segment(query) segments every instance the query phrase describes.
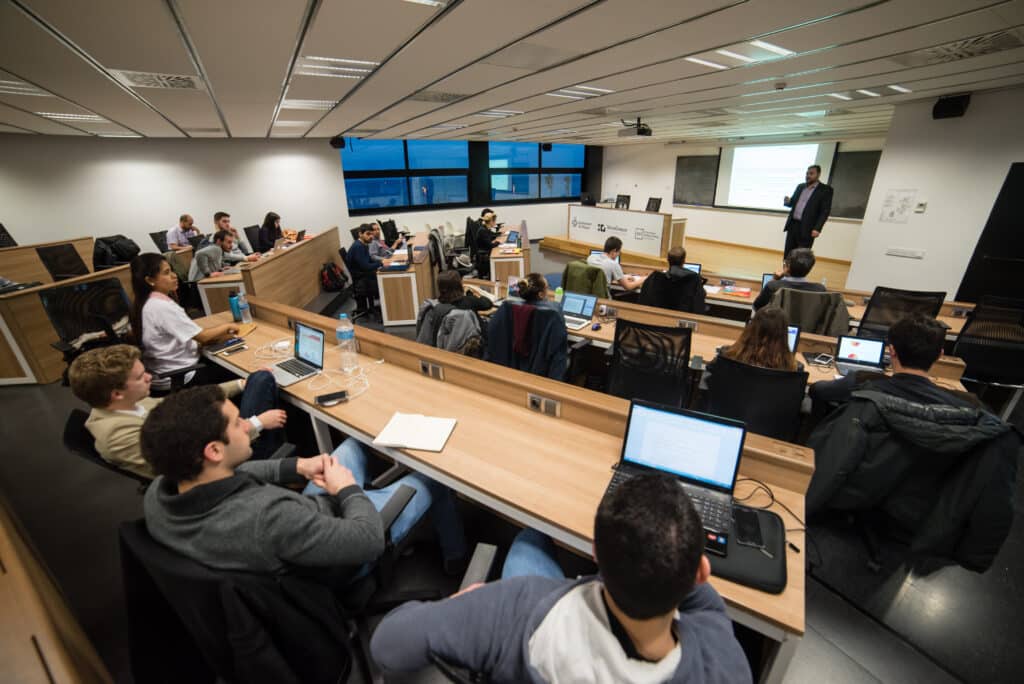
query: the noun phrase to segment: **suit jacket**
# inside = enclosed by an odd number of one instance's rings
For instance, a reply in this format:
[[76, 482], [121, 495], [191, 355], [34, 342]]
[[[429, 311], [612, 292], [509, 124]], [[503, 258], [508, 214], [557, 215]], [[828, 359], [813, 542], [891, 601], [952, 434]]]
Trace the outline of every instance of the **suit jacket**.
[[[821, 231], [824, 224], [830, 215], [833, 193], [833, 189], [820, 181], [808, 201], [805, 207], [799, 222], [801, 235], [809, 238], [811, 231]], [[790, 221], [795, 221], [794, 212], [801, 194], [806, 189], [806, 183], [801, 183], [796, 188], [788, 205], [791, 209], [783, 232], [789, 231]]]
[[[152, 467], [141, 455], [140, 434], [145, 418], [135, 415], [93, 407], [85, 424], [95, 441], [95, 446], [101, 457], [113, 465], [128, 471], [150, 478], [156, 477]], [[237, 379], [219, 385], [226, 396], [231, 397], [241, 392]], [[146, 397], [137, 403], [147, 409], [147, 415], [159, 404], [161, 399]]]

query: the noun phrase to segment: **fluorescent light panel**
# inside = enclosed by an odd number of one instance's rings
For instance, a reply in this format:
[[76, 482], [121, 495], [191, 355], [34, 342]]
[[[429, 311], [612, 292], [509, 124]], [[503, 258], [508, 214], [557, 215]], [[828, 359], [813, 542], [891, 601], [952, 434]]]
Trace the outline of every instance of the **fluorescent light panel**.
[[546, 93], [546, 95], [551, 96], [574, 100], [581, 100], [586, 98], [581, 96], [576, 96], [558, 93]]
[[65, 113], [43, 112], [35, 112], [36, 115], [55, 120], [79, 121], [100, 122], [107, 122], [107, 120], [95, 114], [73, 114]]
[[443, 7], [447, 5], [447, 0], [404, 0], [405, 2], [435, 7]]
[[291, 127], [305, 127], [310, 126], [314, 123], [311, 121], [284, 121], [278, 120], [274, 122], [274, 126]]
[[333, 71], [337, 71], [359, 73], [371, 73], [372, 69], [357, 67], [353, 67], [329, 65], [305, 64], [300, 67], [306, 69], [319, 69]]
[[362, 79], [361, 75], [339, 73], [310, 71], [297, 71], [296, 74], [301, 75], [323, 77], [328, 77], [352, 79]]
[[794, 54], [796, 53], [794, 51], [760, 40], [749, 41], [750, 45], [782, 56], [786, 56]]
[[379, 66], [380, 62], [353, 59], [317, 56], [305, 56], [304, 59], [311, 60], [352, 64], [374, 66]]
[[716, 53], [730, 58], [749, 63], [757, 61], [756, 59], [727, 50], [719, 49]]
[[600, 93], [614, 93], [615, 91], [608, 89], [582, 85], [578, 85], [573, 87], [577, 89], [592, 91]]
[[849, 101], [853, 99], [853, 98], [847, 95], [836, 93], [830, 93], [829, 96], [838, 99], [845, 101]]
[[869, 90], [863, 89], [859, 89], [855, 92], [857, 92], [870, 97], [880, 97], [879, 93]]
[[321, 111], [328, 111], [334, 107], [336, 101], [330, 100], [315, 100], [293, 99], [285, 99], [282, 103], [282, 109], [289, 109], [310, 110]]
[[901, 93], [911, 93], [912, 91], [911, 89], [898, 85], [889, 85], [888, 88], [894, 91]]
[[694, 57], [686, 57], [685, 60], [693, 63], [717, 69], [727, 69], [730, 67], [718, 63]]
[[126, 133], [102, 133], [97, 135], [100, 137], [107, 138], [140, 138], [144, 137], [138, 134]]

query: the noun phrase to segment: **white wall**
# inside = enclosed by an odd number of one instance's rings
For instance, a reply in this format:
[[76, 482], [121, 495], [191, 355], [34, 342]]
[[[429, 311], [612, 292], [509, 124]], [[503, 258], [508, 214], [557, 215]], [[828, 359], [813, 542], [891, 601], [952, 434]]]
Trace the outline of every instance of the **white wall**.
[[[718, 154], [718, 148], [652, 143], [604, 147], [604, 155], [601, 198], [629, 193], [633, 207], [642, 208], [649, 197], [662, 197], [662, 212], [671, 211], [673, 216], [687, 218], [686, 232], [688, 236], [779, 250], [783, 250], [785, 216], [765, 212], [672, 206], [676, 161], [676, 157]], [[815, 252], [820, 256], [850, 260], [853, 254], [860, 228], [859, 221], [831, 220], [826, 225], [821, 237], [815, 241]], [[880, 149], [884, 141], [880, 138], [841, 142], [841, 149]], [[794, 178], [793, 187], [804, 179]]]
[[[0, 219], [20, 244], [53, 241], [77, 236], [123, 234], [133, 238], [146, 252], [155, 249], [148, 233], [176, 226], [179, 214], [190, 213], [204, 232], [211, 230], [215, 211], [228, 211], [236, 228], [261, 222], [267, 210], [281, 214], [284, 226], [318, 231], [334, 224], [341, 228], [342, 245], [351, 241], [349, 229], [372, 217], [349, 217], [339, 155], [323, 140], [162, 140], [112, 139], [0, 134]], [[499, 221], [514, 223], [527, 219], [530, 238], [565, 234], [567, 217], [566, 203], [498, 207]], [[427, 222], [437, 225], [449, 220], [461, 232], [467, 215], [479, 216], [480, 208], [379, 215], [419, 232]]]
[[[953, 299], [1011, 163], [1024, 161], [1024, 132], [1021, 127], [1021, 113], [1024, 109], [1024, 89], [975, 94], [963, 118], [932, 120], [933, 100], [897, 106], [874, 183], [848, 281], [849, 288], [870, 290], [879, 285], [921, 290], [943, 290]], [[917, 201], [928, 201], [926, 213], [911, 213], [906, 225], [879, 221], [885, 196], [888, 189], [917, 189]], [[883, 253], [890, 246], [925, 250], [924, 260], [887, 256]]]

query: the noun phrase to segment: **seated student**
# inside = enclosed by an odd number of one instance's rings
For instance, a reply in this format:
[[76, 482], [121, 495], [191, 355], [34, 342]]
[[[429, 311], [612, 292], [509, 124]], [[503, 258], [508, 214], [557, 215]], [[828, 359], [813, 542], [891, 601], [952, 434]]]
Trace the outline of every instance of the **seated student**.
[[201, 234], [198, 229], [194, 227], [194, 220], [189, 214], [182, 214], [179, 219], [179, 225], [167, 231], [166, 240], [168, 249], [171, 250], [189, 247], [191, 243], [188, 238], [197, 237]]
[[189, 272], [189, 282], [195, 282], [210, 277], [218, 276], [223, 274], [225, 255], [233, 249], [234, 243], [234, 238], [230, 231], [220, 230], [213, 234], [213, 243], [195, 252]]
[[274, 212], [267, 212], [258, 233], [258, 251], [264, 253], [272, 250], [276, 241], [283, 237], [280, 225], [281, 219], [279, 215]]
[[[121, 468], [149, 478], [156, 477], [151, 467], [142, 457], [139, 445], [139, 434], [146, 416], [162, 399], [149, 397], [152, 376], [144, 369], [139, 349], [130, 345], [114, 345], [88, 351], [77, 357], [68, 370], [72, 394], [93, 407], [85, 425], [94, 438], [97, 451], [107, 461]], [[277, 388], [271, 373], [265, 370], [255, 372], [246, 379], [231, 380], [219, 386], [228, 397], [241, 394], [240, 407], [243, 416], [248, 416], [250, 438], [263, 437], [254, 444], [254, 458], [268, 458], [283, 442], [281, 431], [286, 421], [285, 411], [275, 408]]]
[[252, 262], [258, 261], [260, 257], [259, 253], [254, 253], [246, 235], [231, 225], [230, 214], [219, 210], [214, 216], [215, 232], [223, 230], [229, 231], [233, 238], [233, 244], [232, 249], [223, 255], [223, 261], [231, 265], [247, 261]]
[[432, 654], [448, 662], [484, 674], [490, 682], [727, 682], [734, 684], [753, 681], [748, 662], [736, 638], [722, 599], [708, 583], [710, 564], [703, 552], [703, 527], [688, 496], [673, 478], [646, 474], [627, 481], [602, 499], [596, 514], [593, 543], [598, 575], [567, 580], [553, 557], [554, 543], [535, 531], [525, 530], [517, 537], [506, 558], [502, 580], [483, 585], [474, 585], [445, 600], [430, 603], [408, 602], [388, 614], [374, 632], [371, 643], [372, 657], [386, 671], [415, 671], [427, 665]]
[[549, 286], [544, 276], [538, 273], [530, 273], [523, 279], [518, 281], [517, 288], [518, 295], [525, 303], [544, 308], [549, 308], [561, 312], [561, 308], [560, 304], [552, 300], [549, 296]]
[[[296, 572], [315, 575], [339, 588], [368, 571], [385, 547], [385, 531], [378, 511], [403, 483], [417, 491], [391, 528], [391, 539], [399, 542], [428, 510], [439, 536], [447, 571], [458, 571], [467, 553], [462, 525], [449, 490], [414, 472], [388, 487], [364, 493], [360, 486], [367, 481], [367, 455], [357, 441], [348, 438], [330, 455], [249, 462], [251, 452], [246, 421], [218, 387], [208, 385], [175, 393], [153, 408], [141, 431], [141, 452], [158, 476], [144, 497], [145, 524], [155, 540], [196, 561], [216, 569], [276, 574]], [[303, 494], [281, 487], [266, 485], [309, 482]]]
[[[797, 360], [796, 355], [788, 349], [788, 321], [785, 313], [778, 307], [770, 306], [757, 311], [733, 344], [721, 347], [718, 351], [719, 355], [748, 365], [777, 370], [795, 371], [803, 368]], [[711, 360], [707, 367], [706, 373], [713, 373], [715, 360]]]
[[958, 397], [934, 384], [929, 377], [931, 367], [942, 356], [946, 332], [938, 321], [920, 313], [913, 313], [897, 321], [889, 330], [887, 345], [893, 372], [892, 376], [880, 376], [876, 373], [852, 372], [838, 380], [816, 382], [810, 386], [809, 395], [814, 403], [815, 414], [821, 415], [823, 404], [849, 401], [851, 392], [858, 389], [870, 389], [899, 397], [914, 402], [976, 408], [977, 404], [966, 399]]
[[700, 275], [685, 268], [686, 250], [681, 246], [673, 246], [667, 253], [668, 270], [664, 272], [656, 272], [645, 278], [638, 301], [642, 305], [662, 307], [682, 311], [702, 314], [706, 311], [704, 281]]
[[394, 253], [404, 242], [404, 238], [399, 237], [392, 246], [389, 247], [382, 237], [380, 224], [375, 221], [371, 225], [374, 229], [373, 239], [369, 245], [369, 250], [371, 259], [376, 262], [382, 262], [386, 259], [390, 259]]
[[[149, 372], [161, 373], [191, 366], [198, 363], [200, 346], [225, 341], [238, 332], [237, 324], [229, 323], [203, 328], [190, 319], [184, 310], [171, 296], [178, 289], [178, 280], [165, 258], [161, 254], [145, 253], [137, 256], [131, 263], [133, 298], [131, 321], [132, 330], [136, 343], [143, 349], [143, 360]], [[219, 367], [209, 366], [186, 376], [185, 382], [210, 382], [223, 377]], [[166, 391], [170, 388], [170, 380], [155, 380], [153, 390]]]
[[364, 223], [357, 228], [357, 238], [348, 249], [347, 256], [347, 264], [355, 279], [358, 275], [379, 270], [380, 268], [388, 266], [392, 261], [388, 258], [374, 260], [370, 251], [370, 247], [374, 240], [375, 229], [372, 224]]
[[775, 273], [773, 280], [768, 281], [755, 300], [752, 307], [756, 310], [762, 308], [770, 303], [774, 295], [779, 289], [788, 288], [817, 292], [827, 292], [826, 287], [820, 283], [808, 281], [807, 277], [817, 261], [812, 250], [808, 248], [798, 248], [790, 251], [785, 260], [783, 270]]
[[476, 295], [464, 287], [462, 276], [458, 271], [448, 270], [439, 274], [437, 279], [438, 289], [438, 299], [439, 303], [451, 304], [454, 308], [475, 311], [486, 311], [494, 307], [493, 302], [486, 297]]
[[622, 248], [622, 240], [616, 237], [608, 237], [605, 242], [603, 253], [590, 255], [587, 260], [588, 265], [600, 267], [605, 273], [609, 286], [615, 285], [629, 291], [642, 287], [644, 279], [631, 275], [626, 277], [618, 261]]

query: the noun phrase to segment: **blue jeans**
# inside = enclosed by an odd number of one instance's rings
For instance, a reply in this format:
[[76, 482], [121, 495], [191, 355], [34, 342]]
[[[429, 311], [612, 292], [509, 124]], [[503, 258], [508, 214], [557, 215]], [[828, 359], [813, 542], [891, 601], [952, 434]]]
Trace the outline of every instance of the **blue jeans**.
[[[277, 407], [278, 398], [276, 381], [269, 371], [262, 370], [253, 373], [249, 376], [239, 402], [239, 413], [246, 418], [257, 415]], [[259, 437], [252, 445], [253, 450], [252, 459], [259, 460], [269, 458], [284, 442], [284, 429], [262, 430]]]
[[[418, 473], [413, 472], [385, 487], [364, 492], [379, 512], [402, 484], [415, 488], [416, 493], [389, 529], [392, 543], [399, 543], [429, 510], [445, 561], [464, 558], [468, 552], [463, 524], [457, 510], [455, 498], [451, 490]], [[357, 484], [364, 487], [367, 482], [367, 456], [361, 444], [353, 439], [347, 439], [334, 450], [332, 457], [352, 472]], [[302, 493], [313, 496], [325, 493], [323, 489], [310, 482]]]
[[564, 572], [555, 560], [555, 545], [549, 537], [535, 530], [527, 528], [519, 532], [510, 548], [502, 569], [502, 579], [523, 576], [538, 576], [552, 578], [565, 578]]

